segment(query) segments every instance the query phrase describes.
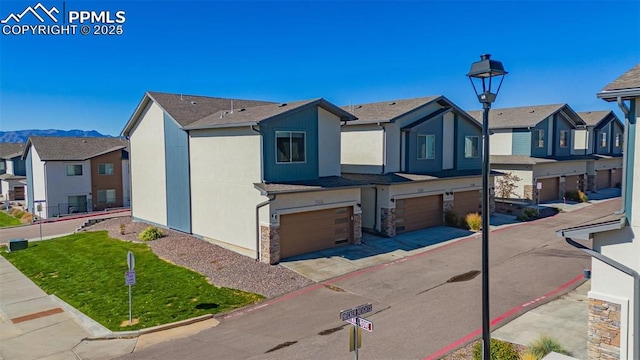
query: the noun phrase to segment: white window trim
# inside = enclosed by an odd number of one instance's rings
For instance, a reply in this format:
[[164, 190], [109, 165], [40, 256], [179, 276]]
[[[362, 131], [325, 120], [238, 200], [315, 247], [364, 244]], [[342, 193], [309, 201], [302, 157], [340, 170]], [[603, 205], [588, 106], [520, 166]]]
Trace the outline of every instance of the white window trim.
[[[426, 138], [425, 139], [425, 157], [421, 157], [420, 150], [419, 146], [418, 148], [417, 146], [417, 159], [420, 160], [432, 160], [436, 158], [436, 150], [435, 139], [435, 135], [431, 134], [418, 134], [417, 137], [417, 144], [419, 144], [419, 139], [422, 137]], [[429, 150], [426, 146], [427, 144], [427, 140], [429, 137], [433, 138], [433, 156], [429, 158]]]
[[[275, 138], [275, 142], [274, 146], [275, 150], [274, 156], [275, 155], [276, 164], [306, 164], [308, 155], [307, 146], [307, 137], [305, 131], [289, 130], [275, 130], [274, 136]], [[292, 145], [291, 136], [294, 133], [299, 133], [304, 134], [304, 161], [283, 161], [285, 162], [278, 161], [278, 150], [277, 141], [279, 132], [284, 132], [289, 133], [290, 145]], [[291, 148], [290, 150], [290, 156], [291, 154]], [[292, 160], [292, 155], [291, 158]]]
[[[480, 140], [480, 137], [478, 136], [467, 135], [469, 136], [465, 136], [465, 140], [464, 157], [466, 159], [470, 159], [479, 158], [480, 156], [480, 148], [481, 146], [479, 138]], [[467, 142], [467, 138], [476, 138], [477, 140], [477, 155], [473, 156], [467, 156], [466, 146]]]

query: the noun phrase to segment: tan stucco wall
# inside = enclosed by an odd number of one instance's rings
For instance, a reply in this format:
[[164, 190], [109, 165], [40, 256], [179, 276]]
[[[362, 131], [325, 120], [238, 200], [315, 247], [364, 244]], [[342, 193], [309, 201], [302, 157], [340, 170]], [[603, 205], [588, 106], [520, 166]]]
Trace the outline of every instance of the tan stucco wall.
[[513, 135], [511, 130], [493, 130], [493, 134], [490, 137], [490, 155], [512, 155], [512, 139]]
[[[361, 203], [360, 188], [351, 188], [347, 189], [321, 191], [283, 194], [279, 194], [276, 198], [269, 206], [270, 222], [273, 224], [279, 224], [279, 216], [285, 214], [297, 213], [299, 212], [321, 210], [339, 207], [353, 206], [355, 215], [361, 213], [361, 209], [356, 205]], [[261, 217], [261, 222], [264, 221]]]
[[318, 108], [318, 143], [322, 150], [318, 152], [318, 157], [319, 167], [318, 172], [320, 177], [331, 176], [340, 176], [341, 146], [341, 130], [339, 117], [319, 107]]
[[383, 163], [383, 150], [384, 134], [381, 128], [374, 124], [372, 125], [347, 125], [342, 127], [341, 136], [341, 154], [340, 161], [344, 168], [349, 170], [342, 171], [356, 172], [358, 168], [349, 165], [366, 165], [381, 166]]
[[587, 170], [587, 161], [562, 161], [560, 162], [549, 163], [543, 164], [536, 164], [534, 167], [534, 179], [548, 178], [553, 177], [561, 176], [580, 175], [586, 174]]
[[163, 111], [158, 105], [152, 102], [142, 114], [138, 123], [130, 135], [130, 146], [131, 196], [132, 216], [147, 221], [166, 226], [167, 222], [166, 201], [166, 184], [164, 126]]

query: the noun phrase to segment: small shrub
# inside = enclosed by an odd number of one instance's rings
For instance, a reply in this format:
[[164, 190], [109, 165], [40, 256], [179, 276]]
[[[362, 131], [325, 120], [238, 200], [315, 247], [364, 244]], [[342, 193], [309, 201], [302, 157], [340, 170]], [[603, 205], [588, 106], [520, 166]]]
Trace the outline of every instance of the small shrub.
[[451, 210], [449, 210], [445, 212], [445, 225], [450, 226], [456, 227], [459, 226], [459, 222], [458, 215], [455, 211]]
[[528, 352], [526, 352], [520, 356], [520, 360], [540, 360], [542, 359], [538, 358], [534, 355]]
[[125, 235], [125, 231], [126, 227], [125, 224], [121, 223], [123, 224], [120, 224], [120, 233], [121, 235]]
[[526, 208], [523, 212], [525, 216], [529, 219], [535, 218], [538, 216], [538, 212], [536, 209], [530, 208]]
[[138, 238], [144, 241], [148, 241], [155, 240], [162, 237], [164, 235], [160, 229], [154, 226], [149, 226], [138, 235]]
[[[491, 341], [491, 347], [490, 351], [491, 355], [491, 360], [519, 360], [519, 354], [515, 347], [511, 343], [492, 338]], [[479, 341], [474, 345], [473, 350], [473, 360], [481, 360], [483, 356], [482, 351], [482, 341]]]
[[538, 338], [528, 345], [526, 352], [531, 354], [536, 358], [541, 359], [550, 353], [554, 352], [566, 355], [571, 355], [571, 353], [564, 348], [561, 344], [554, 339], [545, 335], [543, 335]]
[[24, 214], [25, 216], [25, 212], [21, 210], [16, 211], [13, 215], [15, 217], [19, 219], [21, 219]]
[[30, 223], [33, 222], [33, 214], [29, 213], [26, 213], [22, 216], [21, 220], [26, 223]]
[[469, 229], [476, 231], [481, 229], [482, 225], [482, 219], [479, 213], [468, 213], [465, 218], [465, 222]]
[[523, 222], [531, 220], [525, 215], [523, 214], [519, 215], [515, 218], [519, 221], [522, 221]]
[[578, 190], [577, 194], [579, 201], [584, 203], [588, 202], [588, 197], [585, 193], [580, 190]]

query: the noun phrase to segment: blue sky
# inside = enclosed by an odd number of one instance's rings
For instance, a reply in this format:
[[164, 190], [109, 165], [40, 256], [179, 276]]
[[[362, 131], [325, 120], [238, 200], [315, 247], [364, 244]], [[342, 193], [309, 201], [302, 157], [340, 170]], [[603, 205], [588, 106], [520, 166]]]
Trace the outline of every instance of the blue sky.
[[[86, 1], [64, 2], [65, 10], [126, 11], [122, 35], [0, 35], [0, 131], [31, 128], [92, 129], [111, 135], [119, 134], [146, 90], [225, 97], [256, 99], [282, 102], [319, 97], [341, 105], [443, 94], [466, 110], [480, 109], [466, 74], [481, 53], [491, 53], [509, 72], [493, 108], [566, 102], [577, 111], [611, 109], [621, 116], [616, 106], [596, 98], [596, 92], [640, 61], [640, 1], [527, 2], [515, 1], [336, 2], [288, 2]], [[4, 1], [0, 2], [0, 19], [34, 5], [39, 1]], [[43, 1], [43, 6], [62, 8], [62, 1]]]

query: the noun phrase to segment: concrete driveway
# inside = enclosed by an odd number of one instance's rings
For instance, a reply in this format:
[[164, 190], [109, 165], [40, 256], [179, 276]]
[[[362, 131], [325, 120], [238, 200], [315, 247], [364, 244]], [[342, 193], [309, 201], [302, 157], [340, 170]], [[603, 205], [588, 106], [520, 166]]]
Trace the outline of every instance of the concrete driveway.
[[[401, 234], [391, 238], [364, 233], [362, 244], [329, 249], [289, 258], [282, 260], [280, 264], [312, 280], [319, 282], [362, 269], [395, 261], [467, 238], [481, 235], [474, 232], [458, 228], [443, 226], [440, 226]], [[491, 217], [491, 231], [504, 226], [519, 223], [514, 216], [497, 214]]]

